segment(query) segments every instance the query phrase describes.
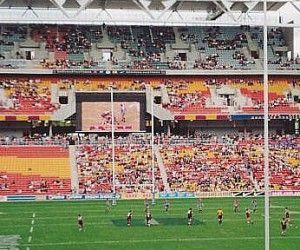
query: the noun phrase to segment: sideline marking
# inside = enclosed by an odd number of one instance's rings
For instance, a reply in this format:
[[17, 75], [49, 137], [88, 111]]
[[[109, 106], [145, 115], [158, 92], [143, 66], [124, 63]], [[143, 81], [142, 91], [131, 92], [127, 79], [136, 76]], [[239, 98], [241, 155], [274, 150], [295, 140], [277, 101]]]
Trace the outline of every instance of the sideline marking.
[[[30, 227], [28, 240], [28, 244], [30, 244], [32, 240], [33, 226], [34, 225], [35, 221], [34, 219], [35, 217], [35, 213], [33, 213], [32, 216], [33, 220], [32, 218], [31, 224], [32, 226]], [[30, 247], [28, 246], [27, 245], [26, 250], [30, 250]]]
[[[178, 242], [199, 241], [221, 241], [242, 240], [263, 240], [264, 238], [263, 236], [260, 236], [256, 237], [228, 237], [216, 238], [212, 237], [202, 238], [182, 238], [152, 239], [120, 240], [115, 240], [93, 241], [82, 241], [74, 242], [76, 241], [63, 242], [41, 243], [31, 244], [31, 246], [55, 246], [74, 245], [95, 244], [115, 244], [132, 243], [163, 242]], [[300, 239], [300, 236], [288, 236], [284, 237], [280, 236], [273, 236], [275, 237], [270, 237], [270, 239]], [[23, 246], [27, 246], [29, 244], [23, 244]]]

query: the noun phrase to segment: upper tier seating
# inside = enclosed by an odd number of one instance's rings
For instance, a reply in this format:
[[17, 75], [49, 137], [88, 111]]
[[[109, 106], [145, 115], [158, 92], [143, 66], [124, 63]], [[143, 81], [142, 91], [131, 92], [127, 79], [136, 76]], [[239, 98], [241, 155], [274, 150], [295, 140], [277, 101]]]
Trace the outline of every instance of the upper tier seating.
[[[0, 67], [13, 67], [12, 63], [5, 64], [1, 59], [25, 59], [26, 56], [19, 43], [26, 41], [34, 42], [40, 48], [34, 56], [40, 60], [42, 67], [53, 69], [78, 68], [104, 68], [108, 65], [113, 69], [117, 68], [142, 69], [168, 69], [243, 70], [260, 69], [261, 65], [252, 58], [249, 47], [254, 46], [262, 61], [262, 54], [258, 51], [262, 50], [263, 32], [261, 28], [244, 26], [240, 27], [166, 27], [144, 26], [111, 26], [101, 25], [97, 26], [53, 25], [2, 25], [0, 36]], [[287, 59], [287, 43], [282, 29], [271, 28], [268, 33], [268, 58], [269, 68], [273, 70], [283, 69], [300, 70], [300, 64], [295, 60]], [[112, 49], [113, 56], [108, 62], [97, 55], [102, 53], [100, 47]], [[179, 56], [176, 48], [183, 45], [189, 48], [184, 59]]]

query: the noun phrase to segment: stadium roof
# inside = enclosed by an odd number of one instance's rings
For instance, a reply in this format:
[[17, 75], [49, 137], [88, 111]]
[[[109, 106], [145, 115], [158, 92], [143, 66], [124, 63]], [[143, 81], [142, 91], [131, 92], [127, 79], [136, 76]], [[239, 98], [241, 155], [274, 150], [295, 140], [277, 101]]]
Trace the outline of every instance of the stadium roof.
[[[181, 0], [0, 0], [0, 22], [5, 23], [54, 23], [61, 24], [65, 23], [82, 24], [96, 24], [103, 23], [111, 24], [168, 25], [242, 25], [261, 25], [263, 16], [263, 0]], [[300, 22], [291, 16], [284, 15], [284, 9], [287, 4], [299, 17], [300, 7], [300, 0], [267, 0], [268, 22], [271, 25], [276, 25]], [[297, 15], [295, 15], [296, 19], [300, 19]]]

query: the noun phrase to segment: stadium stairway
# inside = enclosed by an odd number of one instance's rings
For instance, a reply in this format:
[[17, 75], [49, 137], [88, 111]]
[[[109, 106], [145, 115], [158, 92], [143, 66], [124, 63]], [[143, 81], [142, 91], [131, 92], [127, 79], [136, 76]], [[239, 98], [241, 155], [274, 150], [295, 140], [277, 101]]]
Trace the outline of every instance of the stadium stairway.
[[77, 193], [79, 189], [79, 179], [77, 170], [76, 155], [76, 146], [74, 145], [69, 145], [69, 158], [70, 162], [71, 184], [71, 189]]
[[169, 184], [167, 180], [167, 175], [165, 167], [160, 153], [159, 147], [155, 145], [154, 148], [155, 158], [156, 156], [158, 166], [160, 170], [161, 176], [163, 182], [164, 188], [165, 186], [165, 191], [170, 192], [170, 188]]
[[[75, 89], [73, 88], [71, 89], [62, 91], [64, 92], [63, 96], [65, 96], [67, 92], [68, 102], [67, 104], [61, 104], [59, 109], [55, 111], [54, 112], [52, 115], [52, 120], [59, 121], [64, 120], [72, 115], [76, 112], [76, 106], [75, 93]], [[57, 84], [52, 84], [51, 87], [51, 101], [54, 103], [59, 103], [60, 90], [59, 89]]]
[[102, 28], [102, 32], [103, 36], [102, 41], [99, 43], [97, 43], [97, 48], [114, 48], [115, 46], [115, 44], [111, 42], [108, 35], [107, 30]]
[[[163, 108], [161, 104], [154, 104], [153, 110], [154, 116], [161, 120], [174, 120], [174, 115], [168, 110], [164, 108]], [[148, 113], [151, 114], [152, 114], [151, 99], [151, 93], [150, 86], [146, 86], [146, 108]], [[154, 91], [154, 96], [161, 96], [161, 93], [159, 93], [156, 91]]]
[[167, 85], [161, 84], [160, 86], [161, 92], [161, 96], [162, 104], [169, 104], [170, 102], [170, 100], [166, 86]]

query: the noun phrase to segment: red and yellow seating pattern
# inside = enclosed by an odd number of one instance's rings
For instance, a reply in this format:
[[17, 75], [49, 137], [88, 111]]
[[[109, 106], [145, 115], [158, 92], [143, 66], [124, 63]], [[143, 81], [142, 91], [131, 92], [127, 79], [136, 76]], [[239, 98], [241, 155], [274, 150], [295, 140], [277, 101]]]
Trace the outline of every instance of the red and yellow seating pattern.
[[59, 146], [0, 146], [0, 195], [19, 194], [65, 194], [70, 193], [71, 187], [69, 155], [68, 150]]

